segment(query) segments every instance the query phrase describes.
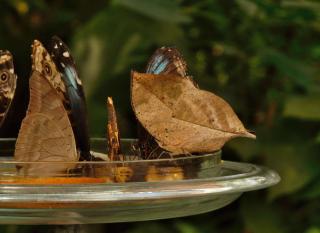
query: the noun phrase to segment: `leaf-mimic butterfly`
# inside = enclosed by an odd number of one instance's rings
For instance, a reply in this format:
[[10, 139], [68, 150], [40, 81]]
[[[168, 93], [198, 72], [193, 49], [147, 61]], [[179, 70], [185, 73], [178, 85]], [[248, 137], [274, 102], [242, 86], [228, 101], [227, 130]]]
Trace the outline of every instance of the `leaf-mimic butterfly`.
[[[188, 76], [187, 75], [187, 66], [185, 61], [180, 53], [176, 48], [170, 47], [162, 47], [157, 49], [151, 57], [147, 65], [146, 69], [146, 73], [155, 74], [172, 75], [176, 75], [184, 77]], [[157, 143], [153, 137], [146, 131], [142, 125], [138, 121], [138, 145], [140, 149], [141, 155], [144, 159], [153, 158], [158, 157], [157, 150], [159, 148]]]
[[63, 93], [65, 93], [65, 87], [61, 79], [61, 76], [46, 50], [39, 41], [35, 40], [33, 44], [32, 57], [32, 73], [29, 81], [30, 85], [30, 97], [29, 104], [26, 116], [22, 122], [16, 144], [15, 153], [15, 161], [38, 162], [62, 162], [49, 164], [45, 163], [33, 164], [19, 164], [18, 169], [21, 173], [35, 176], [58, 175], [73, 167], [73, 165], [64, 162], [74, 162], [78, 161], [78, 153], [77, 155], [75, 140], [67, 112], [64, 107], [63, 102]]

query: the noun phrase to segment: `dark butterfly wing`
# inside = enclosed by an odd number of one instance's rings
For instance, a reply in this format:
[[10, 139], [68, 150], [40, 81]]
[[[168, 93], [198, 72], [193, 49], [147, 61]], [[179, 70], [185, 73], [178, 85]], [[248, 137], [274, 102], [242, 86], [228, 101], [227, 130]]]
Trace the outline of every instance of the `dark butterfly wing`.
[[187, 75], [187, 67], [186, 63], [181, 54], [176, 48], [170, 47], [162, 47], [158, 49], [157, 49], [150, 59], [147, 65], [146, 72], [146, 73], [172, 75], [178, 75], [184, 77]]
[[79, 78], [74, 60], [69, 49], [65, 43], [58, 37], [54, 36], [51, 40], [51, 45], [50, 43], [49, 49], [51, 56], [58, 69], [61, 74], [66, 87], [67, 97], [71, 114], [69, 117], [72, 124], [74, 134], [76, 139], [77, 147], [80, 152], [81, 158], [87, 160], [91, 160], [89, 136], [87, 114], [85, 97], [81, 81]]
[[85, 97], [82, 85], [82, 83], [78, 75], [78, 74], [75, 62], [71, 54], [70, 50], [67, 46], [59, 37], [55, 36], [51, 37], [51, 42], [49, 46], [49, 51], [51, 56], [59, 70], [62, 74], [65, 74], [66, 84], [66, 85], [71, 86], [76, 89], [80, 97], [85, 100]]
[[14, 71], [13, 58], [12, 54], [8, 51], [4, 51], [0, 50], [0, 125], [1, 127], [10, 107], [12, 101], [14, 97], [16, 86], [17, 77]]

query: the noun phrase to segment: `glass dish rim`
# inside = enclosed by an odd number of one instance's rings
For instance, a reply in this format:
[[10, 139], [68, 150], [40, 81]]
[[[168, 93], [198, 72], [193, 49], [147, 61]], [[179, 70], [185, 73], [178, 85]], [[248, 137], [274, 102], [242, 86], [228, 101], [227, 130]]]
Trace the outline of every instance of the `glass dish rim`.
[[51, 202], [49, 201], [57, 201], [57, 197], [60, 202], [94, 202], [105, 201], [109, 202], [120, 201], [126, 201], [146, 199], [152, 199], [160, 197], [173, 198], [184, 197], [191, 194], [196, 196], [209, 195], [218, 195], [234, 193], [240, 193], [264, 188], [272, 186], [280, 182], [281, 178], [276, 172], [268, 168], [248, 163], [226, 161], [222, 164], [227, 167], [237, 166], [241, 166], [253, 169], [251, 172], [234, 175], [230, 175], [218, 177], [214, 177], [169, 181], [136, 182], [114, 183], [84, 184], [52, 184], [48, 185], [26, 184], [0, 184], [0, 197], [6, 197], [6, 201], [17, 201], [22, 200]]

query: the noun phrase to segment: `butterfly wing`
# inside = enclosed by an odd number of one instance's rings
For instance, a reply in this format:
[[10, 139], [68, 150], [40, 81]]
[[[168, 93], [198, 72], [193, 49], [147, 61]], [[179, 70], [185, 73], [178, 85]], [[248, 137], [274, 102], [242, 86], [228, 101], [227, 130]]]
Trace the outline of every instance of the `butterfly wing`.
[[184, 77], [187, 75], [187, 67], [186, 63], [181, 54], [176, 48], [170, 47], [162, 47], [158, 49], [157, 49], [150, 59], [147, 65], [146, 72], [147, 73], [157, 74], [174, 75], [178, 75]]
[[72, 123], [73, 131], [76, 139], [77, 147], [80, 152], [80, 156], [84, 159], [91, 160], [88, 126], [87, 113], [84, 93], [81, 80], [79, 78], [74, 60], [69, 49], [65, 43], [58, 37], [54, 36], [51, 40], [50, 51], [51, 56], [54, 62], [62, 76], [63, 81], [66, 87], [67, 97], [71, 114], [70, 113], [69, 118]]
[[[39, 72], [34, 71], [30, 79], [30, 100], [26, 116], [22, 122], [18, 137], [14, 156], [16, 161], [39, 162], [47, 161], [56, 162], [74, 162], [78, 161], [78, 156], [76, 150], [75, 141], [67, 113], [59, 96], [55, 89], [50, 84]], [[47, 164], [24, 164], [19, 166], [21, 171], [30, 175], [42, 175], [40, 176], [59, 174], [57, 173], [63, 172], [70, 168], [70, 164], [62, 163], [48, 166]]]
[[0, 127], [1, 127], [4, 121], [9, 109], [15, 93], [16, 87], [17, 76], [14, 72], [13, 58], [12, 54], [8, 51], [4, 51], [0, 50]]
[[85, 97], [81, 80], [79, 77], [74, 59], [71, 54], [71, 52], [67, 45], [57, 36], [53, 36], [51, 39], [51, 42], [49, 46], [49, 50], [51, 57], [55, 63], [55, 64], [61, 73], [65, 75], [65, 77], [63, 77], [67, 80], [65, 81], [66, 85], [73, 86], [77, 91], [79, 95], [82, 99], [85, 99]]
[[66, 88], [64, 83], [62, 80], [61, 74], [58, 72], [57, 68], [48, 52], [41, 42], [35, 39], [32, 45], [32, 70], [38, 72], [51, 84], [61, 97], [63, 99], [66, 94]]

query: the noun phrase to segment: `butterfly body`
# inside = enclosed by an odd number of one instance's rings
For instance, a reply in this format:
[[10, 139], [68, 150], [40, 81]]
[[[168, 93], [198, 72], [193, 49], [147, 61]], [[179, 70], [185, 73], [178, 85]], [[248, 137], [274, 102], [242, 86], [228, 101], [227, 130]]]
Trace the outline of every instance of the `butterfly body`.
[[70, 112], [69, 117], [73, 127], [73, 131], [76, 139], [77, 147], [80, 152], [81, 158], [87, 160], [91, 160], [89, 137], [88, 127], [87, 112], [84, 93], [81, 80], [78, 75], [75, 63], [69, 49], [66, 45], [61, 39], [56, 36], [52, 38], [50, 49], [51, 56], [55, 63], [58, 69], [62, 75], [62, 78], [66, 88], [66, 97], [68, 100], [68, 104]]
[[13, 58], [12, 54], [8, 51], [4, 51], [0, 50], [0, 128], [3, 123], [15, 94], [17, 77], [15, 73], [14, 74]]

